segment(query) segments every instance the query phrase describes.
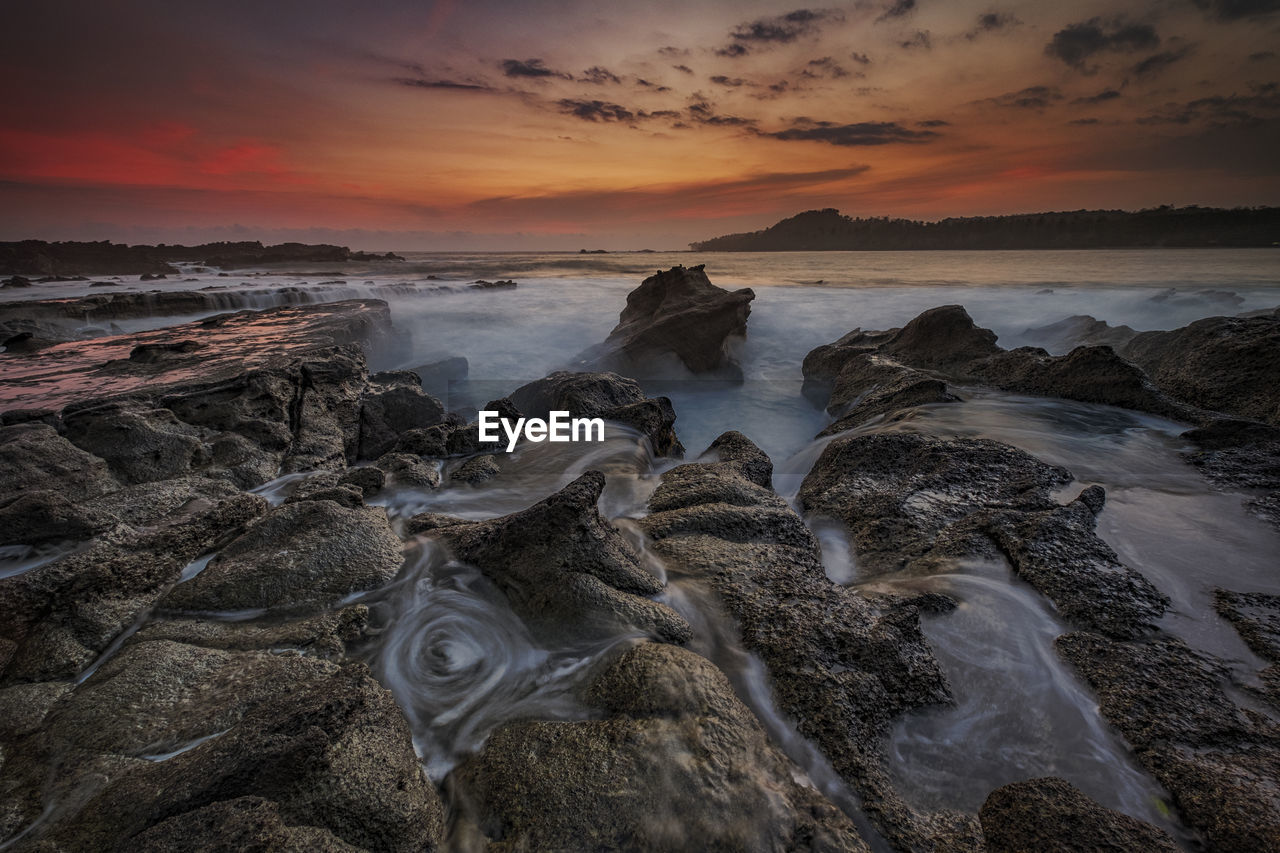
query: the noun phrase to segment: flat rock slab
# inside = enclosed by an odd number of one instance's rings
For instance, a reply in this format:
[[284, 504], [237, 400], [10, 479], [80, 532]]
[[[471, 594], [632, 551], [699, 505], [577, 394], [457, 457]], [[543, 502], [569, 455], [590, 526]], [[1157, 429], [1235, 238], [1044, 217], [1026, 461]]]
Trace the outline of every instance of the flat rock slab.
[[78, 400], [144, 392], [150, 395], [167, 389], [204, 384], [257, 368], [268, 367], [312, 349], [371, 341], [376, 333], [390, 328], [388, 304], [377, 300], [353, 300], [313, 306], [295, 306], [218, 315], [196, 322], [145, 332], [54, 344], [34, 354], [0, 353], [0, 409], [57, 409]]

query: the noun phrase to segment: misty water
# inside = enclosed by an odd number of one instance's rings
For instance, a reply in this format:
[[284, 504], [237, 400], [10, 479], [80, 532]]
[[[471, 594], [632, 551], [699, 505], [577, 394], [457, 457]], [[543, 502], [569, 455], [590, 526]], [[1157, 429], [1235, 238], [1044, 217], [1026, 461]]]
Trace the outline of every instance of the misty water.
[[[645, 390], [670, 396], [678, 416], [676, 428], [692, 459], [725, 429], [741, 430], [773, 457], [777, 492], [790, 499], [826, 442], [813, 439], [832, 418], [802, 396], [800, 362], [807, 352], [852, 330], [898, 327], [928, 307], [960, 303], [1005, 346], [1039, 343], [1031, 330], [1080, 313], [1139, 330], [1175, 328], [1197, 319], [1280, 305], [1280, 254], [1267, 250], [1128, 251], [708, 254], [410, 254], [404, 264], [241, 274], [190, 273], [162, 282], [120, 281], [105, 289], [74, 281], [31, 288], [21, 298], [98, 294], [119, 290], [250, 286], [265, 293], [229, 300], [227, 308], [266, 307], [330, 281], [314, 298], [386, 297], [399, 335], [374, 354], [374, 369], [410, 369], [460, 355], [469, 360], [469, 378], [448, 388], [448, 408], [467, 410], [575, 361], [576, 354], [609, 334], [629, 290], [658, 268], [704, 263], [714, 284], [756, 289], [747, 337], [739, 353], [746, 381], [734, 385], [690, 380], [652, 385]], [[822, 544], [828, 576], [842, 585], [938, 590], [960, 601], [955, 612], [924, 617], [924, 630], [953, 687], [957, 705], [911, 715], [898, 723], [890, 748], [891, 768], [907, 800], [922, 808], [977, 808], [993, 787], [1034, 776], [1061, 775], [1102, 803], [1179, 832], [1162, 805], [1162, 792], [1098, 713], [1095, 699], [1054, 652], [1052, 639], [1069, 630], [1047, 601], [1000, 564], [961, 564], [929, 578], [863, 580], [843, 530], [823, 519], [809, 519]], [[1261, 665], [1209, 605], [1212, 587], [1280, 593], [1274, 570], [1280, 535], [1242, 509], [1243, 496], [1215, 492], [1180, 456], [1184, 425], [1115, 408], [959, 388], [963, 403], [922, 407], [891, 426], [871, 421], [860, 433], [887, 429], [999, 439], [1068, 469], [1077, 480], [1060, 495], [1064, 503], [1095, 482], [1108, 491], [1098, 534], [1174, 602], [1164, 628], [1230, 663], [1241, 682], [1248, 683]], [[568, 719], [580, 715], [571, 690], [595, 658], [637, 638], [624, 636], [595, 648], [539, 646], [479, 572], [453, 562], [430, 541], [421, 538], [408, 548], [405, 567], [393, 585], [360, 598], [373, 606], [379, 633], [365, 654], [408, 716], [424, 766], [437, 781], [497, 724], [522, 716]], [[609, 477], [601, 510], [627, 532], [670, 460], [654, 458], [638, 434], [613, 426], [604, 445], [526, 445], [501, 460], [501, 475], [476, 487], [449, 482], [435, 491], [393, 490], [377, 496], [396, 523], [424, 510], [474, 518], [494, 517], [530, 506], [593, 467]], [[666, 597], [698, 630], [694, 648], [712, 658], [810, 780], [844, 808], [856, 813], [856, 800], [772, 705], [765, 668], [740, 647], [696, 582], [672, 575]], [[468, 290], [468, 281], [517, 279], [516, 290]], [[126, 332], [174, 323], [158, 316], [114, 324]], [[397, 298], [385, 285], [412, 282], [438, 290]], [[261, 490], [277, 500], [297, 481], [290, 478]], [[668, 569], [646, 552], [648, 569], [665, 578]], [[5, 558], [25, 566], [39, 555], [13, 553]], [[297, 288], [292, 296], [270, 295], [279, 287]]]

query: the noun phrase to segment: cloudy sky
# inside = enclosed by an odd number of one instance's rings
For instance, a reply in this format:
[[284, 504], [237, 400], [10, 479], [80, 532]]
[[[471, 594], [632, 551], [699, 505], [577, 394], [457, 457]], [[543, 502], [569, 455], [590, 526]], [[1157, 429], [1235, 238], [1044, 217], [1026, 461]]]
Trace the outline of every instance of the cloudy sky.
[[139, 242], [250, 238], [328, 240], [365, 248], [674, 248], [725, 232], [756, 228], [805, 209], [834, 206], [851, 215], [923, 218], [1090, 207], [1132, 208], [1165, 204], [1280, 204], [1280, 0], [1159, 0], [1051, 3], [1004, 0], [881, 0], [809, 7], [765, 2], [498, 0], [171, 2], [152, 0], [71, 3], [52, 1], [11, 7], [0, 40], [0, 238], [109, 239]]

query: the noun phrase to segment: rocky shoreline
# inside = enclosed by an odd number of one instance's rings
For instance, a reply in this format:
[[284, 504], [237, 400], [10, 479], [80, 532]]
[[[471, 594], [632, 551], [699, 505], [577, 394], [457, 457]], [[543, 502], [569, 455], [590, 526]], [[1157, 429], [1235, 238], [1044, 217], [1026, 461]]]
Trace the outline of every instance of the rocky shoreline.
[[[655, 468], [630, 475], [642, 496], [625, 518], [601, 513], [612, 470], [555, 471], [561, 482], [515, 513], [459, 516], [430, 502], [444, 491], [501, 485], [519, 463], [480, 436], [471, 411], [450, 412], [413, 371], [371, 371], [378, 350], [398, 334], [386, 302], [353, 299], [228, 313], [148, 332], [41, 341], [88, 303], [13, 303], [0, 307], [9, 338], [0, 357], [0, 545], [14, 567], [0, 577], [0, 843], [15, 851], [243, 849], [286, 850], [1063, 850], [1280, 849], [1279, 596], [1219, 588], [1214, 606], [1266, 666], [1252, 680], [1167, 630], [1170, 597], [1111, 548], [1095, 529], [1108, 499], [1102, 486], [1074, 487], [1072, 472], [1003, 442], [896, 430], [923, 406], [964, 406], [975, 388], [1117, 407], [1186, 423], [1187, 467], [1280, 528], [1280, 316], [1207, 319], [1172, 332], [1123, 334], [1055, 356], [1040, 348], [1004, 349], [958, 305], [930, 309], [899, 329], [852, 332], [804, 358], [805, 394], [834, 418], [793, 502], [774, 491], [774, 460], [733, 426], [685, 464], [674, 405], [636, 382], [675, 368], [720, 380], [742, 377], [735, 357], [755, 293], [718, 289], [700, 266], [655, 274], [632, 293], [613, 333], [571, 364], [485, 405], [514, 418], [562, 410], [615, 423]], [[888, 737], [906, 716], [954, 704], [954, 690], [921, 624], [962, 604], [951, 596], [886, 584], [844, 585], [829, 579], [813, 519], [831, 520], [847, 532], [863, 580], [928, 579], [968, 560], [1006, 565], [1070, 627], [1055, 644], [1145, 772], [1163, 788], [1178, 835], [1099, 804], [1062, 778], [1021, 779], [991, 791], [979, 812], [917, 807], [889, 772]], [[469, 568], [512, 621], [566, 714], [502, 719], [441, 779], [424, 774], [420, 743], [377, 655], [392, 625], [376, 596], [416, 582], [428, 596], [449, 588], [409, 574], [426, 548]], [[768, 702], [835, 774], [824, 788], [777, 737], [758, 696], [748, 696], [712, 640], [707, 614], [760, 669]], [[417, 651], [435, 676], [483, 666], [441, 641]], [[210, 309], [208, 293], [169, 294], [176, 314]], [[421, 495], [421, 512], [390, 512], [387, 495]], [[138, 310], [132, 298], [92, 301], [98, 312]]]

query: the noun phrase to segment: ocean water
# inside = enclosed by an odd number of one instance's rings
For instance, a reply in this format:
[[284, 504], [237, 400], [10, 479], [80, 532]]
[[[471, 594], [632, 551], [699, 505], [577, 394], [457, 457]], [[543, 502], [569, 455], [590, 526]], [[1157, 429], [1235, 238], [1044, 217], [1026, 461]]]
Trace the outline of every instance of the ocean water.
[[[114, 280], [106, 288], [75, 282], [41, 285], [14, 295], [22, 299], [153, 289], [226, 288], [228, 308], [358, 297], [387, 298], [397, 332], [375, 350], [375, 369], [411, 369], [461, 355], [469, 362], [469, 379], [449, 387], [449, 407], [466, 410], [574, 362], [579, 352], [608, 335], [630, 290], [659, 268], [704, 263], [711, 281], [726, 288], [752, 287], [757, 295], [739, 355], [746, 379], [734, 385], [695, 379], [650, 384], [647, 391], [672, 397], [678, 433], [693, 458], [724, 430], [741, 430], [773, 457], [778, 493], [790, 498], [827, 441], [814, 438], [832, 419], [801, 394], [801, 361], [807, 352], [852, 330], [892, 328], [937, 305], [960, 304], [1006, 346], [1043, 343], [1032, 330], [1080, 313], [1138, 330], [1171, 329], [1206, 316], [1231, 315], [1280, 305], [1280, 253], [1272, 250], [1125, 250], [1121, 251], [700, 254], [407, 254], [403, 264], [235, 272], [231, 277], [191, 271], [161, 282]], [[1048, 774], [1064, 776], [1102, 803], [1180, 832], [1160, 790], [1097, 711], [1096, 700], [1053, 652], [1052, 639], [1069, 629], [1046, 601], [1001, 565], [963, 564], [929, 579], [863, 581], [844, 531], [814, 519], [829, 578], [856, 589], [863, 583], [940, 590], [961, 601], [956, 612], [925, 617], [924, 628], [957, 694], [957, 705], [902, 719], [889, 746], [893, 773], [909, 800], [922, 808], [977, 808], [990, 790], [1008, 782]], [[1098, 534], [1174, 601], [1163, 627], [1229, 662], [1241, 682], [1252, 679], [1260, 664], [1208, 604], [1212, 586], [1280, 593], [1274, 567], [1280, 534], [1243, 510], [1242, 495], [1216, 493], [1179, 457], [1185, 425], [1108, 407], [964, 388], [962, 405], [926, 406], [891, 427], [871, 422], [859, 431], [890, 429], [1003, 440], [1074, 473], [1064, 501], [1095, 482], [1108, 490]], [[421, 543], [394, 585], [370, 594], [382, 631], [367, 653], [374, 668], [407, 711], [425, 767], [436, 780], [499, 723], [524, 714], [570, 719], [579, 713], [569, 690], [599, 649], [538, 647], [481, 577]], [[484, 519], [538, 502], [591, 466], [605, 471], [610, 482], [601, 509], [626, 530], [670, 460], [655, 459], [637, 435], [616, 428], [605, 445], [527, 445], [503, 460], [503, 474], [479, 487], [448, 484], [437, 492], [393, 491], [378, 497], [394, 520], [427, 510]], [[815, 784], [851, 813], [858, 803], [773, 706], [763, 665], [739, 648], [694, 587], [676, 581], [668, 597], [701, 630], [696, 646], [728, 671], [736, 689]], [[171, 316], [109, 322], [88, 315], [85, 333], [152, 328], [176, 322]], [[516, 290], [470, 290], [467, 282], [510, 278], [520, 282]], [[438, 288], [429, 294], [389, 295], [387, 285], [403, 282]], [[263, 293], [286, 285], [291, 295]]]

